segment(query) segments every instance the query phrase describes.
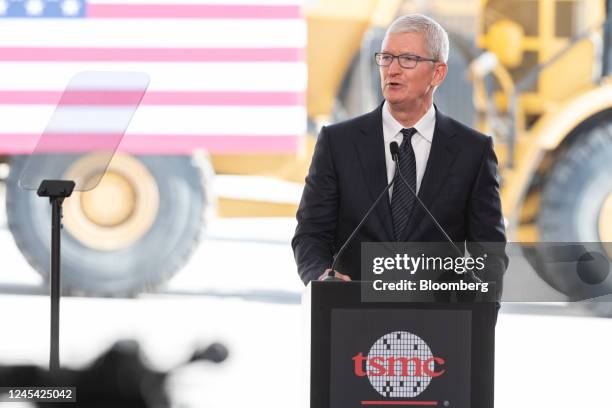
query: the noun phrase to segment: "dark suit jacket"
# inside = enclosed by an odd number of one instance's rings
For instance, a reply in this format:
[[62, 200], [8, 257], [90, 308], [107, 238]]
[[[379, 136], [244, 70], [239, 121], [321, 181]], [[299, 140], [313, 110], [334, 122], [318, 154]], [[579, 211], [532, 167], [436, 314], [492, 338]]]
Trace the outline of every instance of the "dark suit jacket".
[[[376, 110], [350, 120], [322, 128], [317, 142], [297, 215], [298, 223], [292, 243], [299, 274], [304, 283], [317, 279], [332, 263], [334, 256], [388, 182], [386, 169], [382, 121], [382, 104]], [[468, 249], [474, 257], [483, 251], [474, 242], [505, 242], [505, 233], [500, 203], [497, 161], [492, 144], [492, 139], [448, 117], [436, 109], [436, 124], [430, 153], [418, 195], [453, 240], [457, 242], [467, 241]], [[390, 202], [388, 196], [383, 198], [338, 262], [335, 269], [355, 280], [360, 278], [360, 254], [361, 242], [394, 242]], [[416, 202], [403, 242], [444, 242], [443, 235]], [[501, 294], [501, 278], [508, 260], [503, 253], [498, 259], [489, 258], [488, 275], [480, 278], [497, 281]]]

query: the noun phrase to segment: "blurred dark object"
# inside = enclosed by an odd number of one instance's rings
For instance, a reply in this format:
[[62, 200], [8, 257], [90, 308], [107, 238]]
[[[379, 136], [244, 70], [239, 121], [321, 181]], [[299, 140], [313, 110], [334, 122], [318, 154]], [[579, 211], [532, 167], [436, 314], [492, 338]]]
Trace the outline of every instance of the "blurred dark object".
[[[111, 348], [83, 370], [58, 369], [52, 375], [48, 370], [35, 366], [14, 366], [0, 367], [0, 387], [54, 387], [63, 386], [76, 388], [76, 403], [70, 403], [69, 407], [106, 407], [163, 408], [171, 406], [164, 384], [169, 374], [186, 364], [198, 361], [224, 362], [228, 355], [228, 348], [216, 342], [203, 349], [195, 351], [190, 360], [168, 372], [160, 372], [150, 369], [147, 362], [143, 357], [138, 343], [130, 340], [116, 342]], [[58, 407], [58, 402], [37, 402], [36, 407]]]

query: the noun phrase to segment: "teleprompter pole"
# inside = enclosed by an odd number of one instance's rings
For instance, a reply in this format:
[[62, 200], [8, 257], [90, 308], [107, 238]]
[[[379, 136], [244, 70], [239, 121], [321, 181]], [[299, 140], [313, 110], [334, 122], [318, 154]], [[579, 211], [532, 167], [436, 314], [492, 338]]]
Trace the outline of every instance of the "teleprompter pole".
[[49, 368], [52, 372], [60, 369], [59, 348], [59, 336], [60, 302], [61, 291], [60, 278], [61, 252], [62, 205], [65, 198], [70, 196], [74, 190], [75, 184], [73, 181], [61, 180], [43, 180], [40, 185], [37, 192], [38, 196], [49, 198], [52, 209], [51, 258], [51, 273], [50, 286], [51, 308], [50, 341], [50, 353]]

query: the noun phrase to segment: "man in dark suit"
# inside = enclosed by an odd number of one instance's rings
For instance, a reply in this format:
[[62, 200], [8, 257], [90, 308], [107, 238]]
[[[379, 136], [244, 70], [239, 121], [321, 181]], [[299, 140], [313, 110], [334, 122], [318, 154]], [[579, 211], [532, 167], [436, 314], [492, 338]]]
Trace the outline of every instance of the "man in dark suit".
[[[505, 233], [500, 203], [497, 161], [490, 138], [444, 115], [433, 104], [433, 90], [443, 82], [447, 72], [448, 36], [440, 25], [426, 16], [414, 14], [398, 18], [388, 29], [382, 44], [382, 52], [376, 54], [376, 62], [380, 67], [381, 85], [385, 101], [374, 111], [348, 121], [321, 128], [297, 216], [298, 223], [292, 243], [299, 274], [304, 283], [326, 277], [335, 255], [377, 197], [393, 177], [395, 168], [388, 145], [395, 140], [400, 147], [400, 169], [409, 183], [454, 242], [467, 242], [468, 249], [475, 257], [479, 250], [477, 242], [505, 242]], [[383, 198], [338, 262], [335, 275], [344, 280], [360, 279], [360, 242], [388, 242], [392, 241], [435, 242], [444, 241], [444, 237], [402, 182], [396, 182], [388, 196]], [[505, 254], [489, 260], [495, 263], [483, 279], [496, 281], [501, 292], [501, 280], [507, 264]]]

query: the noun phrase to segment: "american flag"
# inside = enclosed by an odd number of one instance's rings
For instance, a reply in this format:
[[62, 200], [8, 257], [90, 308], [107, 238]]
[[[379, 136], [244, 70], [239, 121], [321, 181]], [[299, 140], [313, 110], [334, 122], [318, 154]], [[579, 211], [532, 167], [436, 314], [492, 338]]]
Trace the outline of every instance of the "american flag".
[[306, 27], [301, 11], [301, 0], [237, 0], [241, 4], [228, 4], [213, 0], [181, 0], [177, 2], [154, 0], [94, 0], [0, 0], [0, 154], [30, 153], [45, 127], [70, 78], [81, 71], [131, 71], [147, 73], [151, 79], [149, 87], [123, 139], [120, 150], [143, 154], [184, 154], [201, 147], [212, 153], [267, 153], [296, 151], [301, 136], [306, 132], [305, 92], [307, 79], [305, 59]]

